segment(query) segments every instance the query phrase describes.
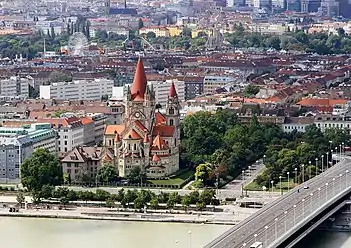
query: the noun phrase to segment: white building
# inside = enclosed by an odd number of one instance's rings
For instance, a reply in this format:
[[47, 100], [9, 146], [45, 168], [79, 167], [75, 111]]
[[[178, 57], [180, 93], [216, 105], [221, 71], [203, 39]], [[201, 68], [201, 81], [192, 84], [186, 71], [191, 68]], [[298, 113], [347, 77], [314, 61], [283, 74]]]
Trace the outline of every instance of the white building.
[[313, 117], [286, 117], [284, 123], [282, 126], [283, 131], [289, 133], [295, 131], [300, 132], [304, 132], [306, 131], [306, 127], [313, 124], [314, 122], [314, 121]]
[[111, 97], [112, 93], [112, 89], [114, 85], [114, 81], [106, 79], [96, 79], [92, 80], [78, 80], [71, 82], [65, 82], [53, 83], [50, 85], [40, 85], [40, 98], [45, 99], [53, 99], [76, 100], [100, 100], [104, 96]]
[[29, 88], [30, 80], [26, 78], [22, 78], [14, 76], [7, 79], [1, 79], [0, 82], [0, 96], [7, 97], [15, 97], [20, 96], [26, 99], [29, 95]]
[[346, 116], [325, 115], [320, 115], [315, 117], [314, 122], [317, 127], [321, 129], [322, 132], [329, 128], [344, 129], [351, 130], [351, 119], [346, 113]]
[[234, 83], [235, 79], [231, 77], [225, 76], [205, 76], [204, 79], [204, 94], [213, 94], [214, 91], [219, 88], [224, 87], [231, 84], [232, 83]]
[[185, 101], [185, 85], [184, 81], [180, 81], [176, 79], [169, 79], [171, 80], [161, 81], [149, 81], [148, 85], [152, 85], [153, 88], [155, 93], [155, 97], [156, 103], [161, 104], [161, 106], [165, 106], [167, 102], [169, 90], [172, 83], [173, 81], [178, 96], [178, 100], [181, 102]]

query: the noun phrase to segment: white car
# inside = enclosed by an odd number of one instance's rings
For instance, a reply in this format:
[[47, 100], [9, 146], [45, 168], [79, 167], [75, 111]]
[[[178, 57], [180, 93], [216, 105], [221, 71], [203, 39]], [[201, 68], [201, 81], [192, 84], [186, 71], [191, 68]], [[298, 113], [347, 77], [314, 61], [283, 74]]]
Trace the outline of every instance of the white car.
[[309, 187], [308, 186], [304, 186], [304, 189], [309, 189]]

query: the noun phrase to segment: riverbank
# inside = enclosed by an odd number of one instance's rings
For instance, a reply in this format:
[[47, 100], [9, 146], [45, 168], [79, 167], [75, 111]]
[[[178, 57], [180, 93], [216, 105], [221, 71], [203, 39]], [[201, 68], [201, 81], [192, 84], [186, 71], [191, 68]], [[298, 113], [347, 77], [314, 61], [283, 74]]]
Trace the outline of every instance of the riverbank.
[[230, 214], [219, 216], [215, 214], [208, 215], [194, 214], [185, 215], [187, 214], [157, 213], [145, 213], [123, 212], [119, 212], [116, 209], [114, 212], [98, 209], [88, 208], [90, 209], [52, 210], [45, 210], [19, 209], [19, 212], [11, 212], [7, 209], [0, 209], [0, 216], [7, 217], [37, 218], [49, 218], [72, 219], [98, 220], [129, 221], [159, 222], [180, 223], [214, 224], [229, 225], [234, 225], [241, 221], [236, 218], [228, 218]]

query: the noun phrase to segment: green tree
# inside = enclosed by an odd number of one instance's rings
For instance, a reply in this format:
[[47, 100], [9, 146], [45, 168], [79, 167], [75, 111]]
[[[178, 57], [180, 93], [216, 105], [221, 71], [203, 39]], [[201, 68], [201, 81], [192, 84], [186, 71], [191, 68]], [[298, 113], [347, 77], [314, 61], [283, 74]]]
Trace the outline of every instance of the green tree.
[[50, 74], [49, 78], [49, 82], [53, 83], [58, 82], [71, 82], [73, 78], [72, 76], [66, 73], [65, 73], [58, 71], [54, 71]]
[[153, 32], [151, 31], [146, 34], [147, 39], [155, 39], [156, 38], [156, 34]]
[[150, 204], [151, 208], [155, 210], [158, 209], [159, 205], [159, 202], [157, 197], [156, 196], [152, 198], [150, 202]]
[[114, 199], [110, 198], [109, 198], [107, 199], [106, 200], [105, 205], [107, 206], [105, 207], [112, 208], [115, 206], [115, 202]]
[[98, 176], [100, 182], [105, 183], [110, 183], [116, 181], [118, 176], [116, 167], [115, 167], [111, 164], [106, 164], [99, 168], [97, 176]]
[[40, 191], [40, 198], [46, 199], [50, 199], [52, 196], [55, 189], [53, 186], [47, 185], [43, 185], [42, 189]]
[[187, 211], [187, 210], [191, 203], [191, 199], [190, 199], [189, 195], [186, 195], [182, 197], [181, 203], [185, 211]]
[[142, 209], [144, 206], [143, 199], [142, 199], [139, 197], [137, 197], [133, 202], [135, 210], [136, 209]]
[[40, 192], [43, 186], [46, 185], [54, 186], [61, 185], [63, 181], [63, 174], [61, 166], [59, 161], [56, 155], [52, 154], [47, 150], [40, 148], [34, 152], [30, 158], [25, 159], [21, 166], [21, 181], [24, 187], [25, 187], [31, 192], [35, 191]]
[[140, 29], [144, 27], [144, 24], [141, 18], [140, 18], [138, 22], [138, 29]]
[[128, 176], [127, 174], [127, 179], [128, 179], [130, 183], [145, 183], [146, 181], [146, 174], [144, 170], [143, 172], [139, 166], [134, 166], [129, 172]]
[[259, 93], [260, 88], [258, 86], [252, 85], [251, 84], [247, 86], [246, 87], [244, 90], [244, 96], [247, 97], [253, 96], [257, 94], [258, 93]]
[[204, 163], [205, 164], [201, 164], [196, 167], [195, 177], [197, 181], [200, 181], [204, 183], [205, 186], [207, 182], [210, 177], [210, 176], [212, 172], [212, 168], [210, 164]]
[[205, 209], [206, 205], [205, 203], [200, 201], [201, 202], [197, 202], [196, 205], [196, 209], [199, 211], [203, 211], [201, 210]]
[[211, 189], [204, 189], [201, 193], [199, 199], [199, 201], [205, 203], [207, 205], [209, 205], [210, 204], [212, 199], [213, 199], [215, 195], [215, 191]]
[[23, 192], [19, 192], [16, 197], [16, 199], [17, 201], [20, 206], [21, 209], [22, 207], [22, 205], [25, 201], [25, 197]]

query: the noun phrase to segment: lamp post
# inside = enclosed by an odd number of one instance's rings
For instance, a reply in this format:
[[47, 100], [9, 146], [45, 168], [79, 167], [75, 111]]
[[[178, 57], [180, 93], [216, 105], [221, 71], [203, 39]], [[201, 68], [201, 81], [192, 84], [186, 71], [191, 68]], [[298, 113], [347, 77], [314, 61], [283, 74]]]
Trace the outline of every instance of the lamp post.
[[282, 182], [281, 181], [282, 177], [280, 176], [279, 175], [280, 185], [280, 192], [282, 196], [282, 184], [281, 186]]
[[326, 192], [325, 197], [326, 197], [325, 201], [327, 202], [328, 196], [327, 198], [328, 192], [328, 183], [324, 184], [326, 185]]
[[288, 182], [288, 192], [290, 189], [290, 177], [289, 176], [290, 172], [287, 172]]
[[275, 240], [277, 240], [277, 223], [278, 219], [276, 217], [275, 219]]
[[326, 154], [326, 171], [328, 169], [329, 161], [329, 150]]
[[316, 164], [316, 177], [318, 174], [318, 158], [315, 158]]
[[346, 143], [342, 142], [342, 155], [345, 155], [345, 144]]
[[333, 142], [330, 140], [329, 143], [329, 150], [333, 149], [331, 147]]
[[339, 174], [340, 180], [340, 193], [342, 190], [342, 186], [341, 182], [342, 178], [342, 174]]
[[305, 211], [305, 199], [302, 199], [303, 207], [303, 217], [304, 219]]
[[349, 187], [348, 186], [348, 174], [349, 170], [346, 170], [345, 179], [345, 188]]
[[266, 226], [265, 227], [265, 245], [267, 246], [268, 245], [267, 234], [267, 229], [270, 227]]
[[301, 165], [302, 169], [302, 183], [304, 183], [304, 178], [305, 180], [304, 173], [304, 164]]
[[322, 169], [322, 174], [324, 171], [324, 155], [321, 155], [321, 159]]
[[242, 178], [244, 184], [245, 178], [245, 170], [242, 170]]
[[295, 227], [296, 219], [296, 205], [293, 205], [293, 209], [294, 221], [294, 225]]
[[273, 195], [273, 187], [274, 181], [272, 179], [271, 184], [272, 186], [271, 191]]
[[256, 242], [258, 234], [254, 234], [254, 238], [255, 242]]
[[192, 244], [191, 236], [192, 234], [191, 230], [188, 231], [189, 237], [189, 248], [191, 248]]
[[285, 234], [287, 230], [286, 221], [287, 211], [285, 211], [284, 214], [284, 232]]
[[294, 168], [295, 178], [295, 184], [298, 184], [297, 177], [297, 168]]
[[266, 156], [267, 155], [263, 155], [263, 164], [265, 164]]
[[335, 186], [334, 188], [335, 184], [335, 178], [331, 179], [333, 180], [333, 184], [332, 185], [333, 189], [334, 190], [332, 191], [334, 196], [335, 192]]
[[309, 179], [313, 178], [312, 177], [312, 172], [311, 167], [312, 161], [309, 161], [309, 169], [310, 167], [309, 171], [310, 175], [309, 174]]

